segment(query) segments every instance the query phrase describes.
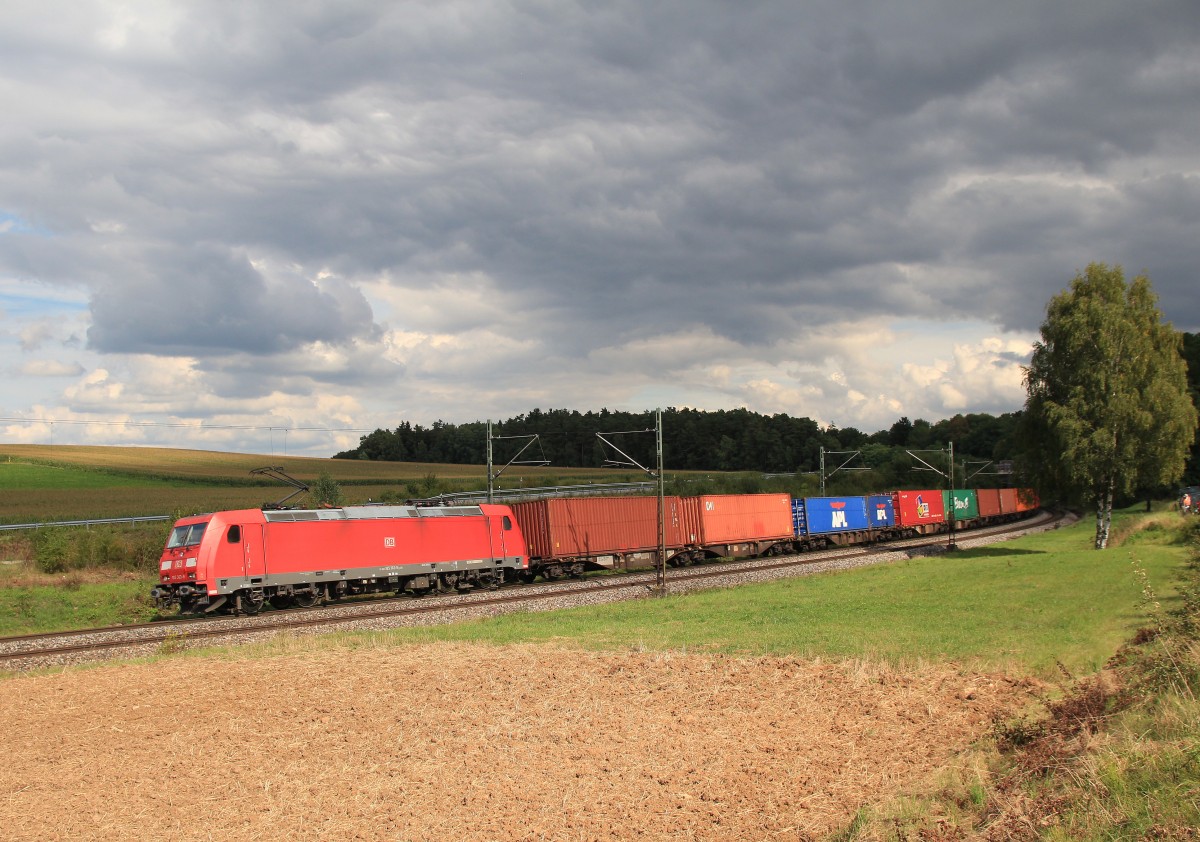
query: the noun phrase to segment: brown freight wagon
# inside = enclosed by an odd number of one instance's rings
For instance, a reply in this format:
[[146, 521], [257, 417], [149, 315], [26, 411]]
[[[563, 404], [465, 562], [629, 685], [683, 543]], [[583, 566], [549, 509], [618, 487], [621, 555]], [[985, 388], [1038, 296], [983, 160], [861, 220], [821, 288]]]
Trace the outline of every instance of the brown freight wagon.
[[[551, 579], [580, 574], [589, 567], [616, 569], [653, 566], [659, 544], [658, 497], [582, 497], [578, 498], [554, 498], [514, 503], [511, 507], [527, 543], [530, 556], [530, 571]], [[664, 532], [668, 558], [679, 552], [685, 544], [681, 524], [681, 498], [674, 496], [664, 497]]]
[[692, 552], [679, 555], [678, 563], [689, 563], [708, 557], [739, 557], [764, 555], [777, 547], [788, 549], [795, 537], [791, 498], [788, 494], [744, 494], [740, 495], [707, 495], [683, 498], [684, 539], [692, 548]]

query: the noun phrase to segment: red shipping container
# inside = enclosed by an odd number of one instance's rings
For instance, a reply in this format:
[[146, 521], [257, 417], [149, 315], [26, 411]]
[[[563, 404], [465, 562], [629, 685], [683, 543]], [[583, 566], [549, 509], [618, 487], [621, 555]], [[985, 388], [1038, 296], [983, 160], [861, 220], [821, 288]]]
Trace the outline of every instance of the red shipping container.
[[1011, 488], [999, 489], [1000, 493], [1001, 509], [1004, 514], [1012, 514], [1020, 511], [1017, 489]]
[[742, 495], [709, 495], [683, 498], [684, 537], [690, 545], [709, 546], [756, 541], [788, 540], [794, 537], [791, 498], [786, 494], [746, 494]]
[[941, 490], [918, 490], [914, 491], [897, 491], [894, 495], [894, 507], [897, 525], [907, 528], [943, 523], [945, 519], [943, 496]]
[[[583, 497], [546, 499], [514, 503], [511, 507], [524, 535], [532, 558], [545, 560], [585, 558], [656, 550], [659, 544], [657, 497]], [[682, 547], [680, 497], [664, 497], [664, 532], [667, 549]]]
[[996, 517], [1002, 513], [1000, 498], [1000, 493], [998, 489], [978, 489], [977, 492], [979, 515], [984, 518]]

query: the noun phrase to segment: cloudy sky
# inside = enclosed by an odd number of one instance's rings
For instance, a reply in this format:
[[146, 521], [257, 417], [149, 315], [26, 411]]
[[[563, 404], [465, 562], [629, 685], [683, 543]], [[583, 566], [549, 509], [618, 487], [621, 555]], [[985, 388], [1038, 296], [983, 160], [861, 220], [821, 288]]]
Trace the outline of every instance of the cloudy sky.
[[0, 424], [2, 441], [157, 445], [328, 456], [375, 427], [496, 419], [539, 409], [747, 408], [875, 431], [904, 415], [935, 420], [961, 412], [1007, 412], [1022, 406], [1021, 374], [1049, 298], [1094, 260], [1149, 274], [1166, 317], [1180, 330], [1200, 329], [1200, 7], [1192, 0], [1017, 2], [843, 0], [794, 2], [433, 0], [429, 2], [6, 2], [0, 8]]

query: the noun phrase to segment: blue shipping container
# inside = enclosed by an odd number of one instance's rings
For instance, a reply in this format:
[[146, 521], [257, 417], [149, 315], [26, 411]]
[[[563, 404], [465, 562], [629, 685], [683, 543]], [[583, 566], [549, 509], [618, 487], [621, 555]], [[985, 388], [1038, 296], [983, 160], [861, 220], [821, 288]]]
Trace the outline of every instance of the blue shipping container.
[[804, 498], [805, 535], [817, 535], [866, 529], [871, 525], [867, 516], [866, 497], [821, 497], [817, 498]]
[[892, 495], [869, 495], [866, 500], [869, 523], [871, 528], [891, 527], [895, 525], [895, 516]]

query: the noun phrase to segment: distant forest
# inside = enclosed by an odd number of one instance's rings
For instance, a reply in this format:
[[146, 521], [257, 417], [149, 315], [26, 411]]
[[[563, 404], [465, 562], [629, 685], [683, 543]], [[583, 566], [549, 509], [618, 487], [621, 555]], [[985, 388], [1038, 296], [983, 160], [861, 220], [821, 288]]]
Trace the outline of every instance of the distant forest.
[[[809, 474], [819, 471], [821, 447], [827, 451], [826, 474], [855, 454], [847, 467], [870, 468], [863, 481], [886, 484], [911, 483], [914, 460], [906, 451], [935, 450], [954, 443], [956, 465], [1007, 462], [1015, 452], [1013, 437], [1019, 414], [960, 414], [937, 422], [901, 417], [887, 429], [869, 433], [850, 427], [822, 427], [810, 418], [778, 414], [769, 416], [742, 409], [711, 411], [670, 408], [663, 410], [664, 465], [668, 471], [747, 471], [783, 474]], [[556, 467], [602, 467], [625, 458], [598, 437], [598, 433], [641, 465], [654, 465], [654, 412], [534, 410], [492, 425], [494, 462], [500, 466], [513, 459], [526, 443], [524, 436], [539, 436], [519, 457], [524, 461], [545, 459]], [[483, 421], [456, 425], [438, 420], [428, 428], [405, 421], [393, 430], [378, 429], [361, 437], [359, 447], [338, 454], [333, 458], [463, 464], [486, 463], [487, 427]], [[1200, 334], [1183, 333], [1183, 346], [1194, 401], [1200, 406]], [[1194, 443], [1185, 483], [1200, 483], [1200, 444]], [[946, 461], [934, 452], [926, 458], [943, 468]], [[990, 484], [982, 478], [975, 485]]]
[[[814, 473], [820, 470], [821, 448], [826, 450], [826, 474], [850, 459], [847, 467], [872, 469], [873, 481], [885, 482], [902, 473], [911, 475], [914, 459], [905, 451], [936, 450], [954, 441], [956, 463], [961, 467], [963, 458], [984, 461], [1009, 459], [1017, 415], [968, 414], [935, 423], [902, 417], [888, 429], [868, 434], [853, 428], [822, 427], [812, 419], [781, 414], [768, 416], [742, 409], [711, 411], [669, 408], [663, 411], [664, 467], [669, 471], [747, 471], [783, 474]], [[536, 410], [493, 424], [493, 461], [499, 466], [514, 458], [535, 433], [538, 437], [518, 458], [525, 461], [545, 459], [556, 467], [601, 467], [630, 458], [647, 467], [655, 465], [654, 412]], [[456, 425], [438, 421], [428, 428], [403, 422], [394, 431], [378, 430], [361, 437], [359, 448], [337, 454], [334, 458], [466, 464], [485, 463], [487, 431], [485, 422]], [[946, 457], [929, 452], [928, 461], [944, 468]]]

